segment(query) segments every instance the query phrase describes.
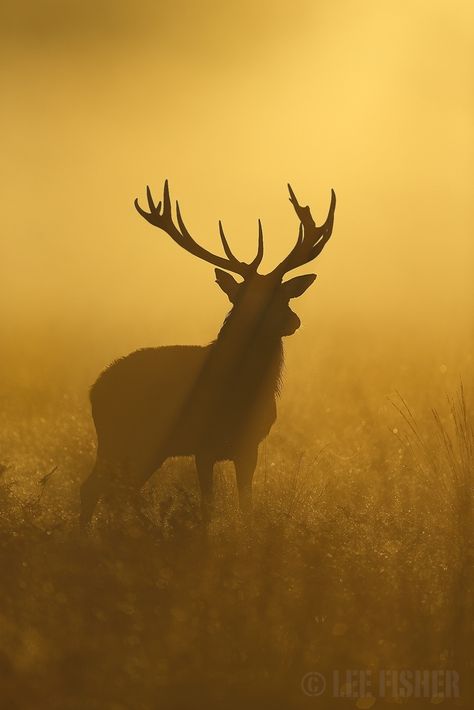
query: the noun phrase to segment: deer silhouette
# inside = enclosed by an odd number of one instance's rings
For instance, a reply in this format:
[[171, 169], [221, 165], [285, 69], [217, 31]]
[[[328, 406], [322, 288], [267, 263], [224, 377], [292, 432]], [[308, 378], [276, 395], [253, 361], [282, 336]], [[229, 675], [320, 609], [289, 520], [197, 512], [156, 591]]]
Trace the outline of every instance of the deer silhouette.
[[[149, 478], [168, 457], [194, 456], [201, 492], [203, 520], [208, 521], [213, 502], [213, 468], [216, 461], [231, 460], [235, 465], [240, 507], [245, 514], [251, 510], [252, 483], [260, 443], [268, 434], [276, 419], [276, 399], [279, 393], [283, 360], [282, 337], [292, 335], [300, 326], [300, 318], [289, 308], [289, 300], [302, 295], [315, 280], [316, 274], [303, 275], [281, 282], [287, 272], [311, 261], [319, 255], [332, 233], [336, 200], [333, 190], [328, 215], [322, 226], [316, 226], [309, 207], [300, 205], [289, 184], [289, 198], [300, 221], [296, 245], [272, 272], [262, 276], [257, 270], [262, 260], [264, 248], [263, 229], [259, 219], [258, 252], [251, 263], [240, 262], [231, 251], [220, 220], [219, 230], [225, 257], [210, 252], [195, 241], [184, 224], [178, 201], [176, 205], [176, 224], [173, 216], [168, 184], [166, 180], [162, 202], [156, 205], [147, 186], [148, 212], [135, 200], [135, 208], [146, 221], [160, 229], [187, 252], [215, 266], [216, 282], [228, 297], [232, 307], [215, 340], [206, 346], [169, 346], [140, 349], [112, 363], [99, 377], [91, 389], [91, 404], [98, 442], [95, 466], [81, 487], [81, 525], [88, 525], [99, 498], [121, 491], [131, 500]], [[238, 283], [229, 271], [241, 277]]]

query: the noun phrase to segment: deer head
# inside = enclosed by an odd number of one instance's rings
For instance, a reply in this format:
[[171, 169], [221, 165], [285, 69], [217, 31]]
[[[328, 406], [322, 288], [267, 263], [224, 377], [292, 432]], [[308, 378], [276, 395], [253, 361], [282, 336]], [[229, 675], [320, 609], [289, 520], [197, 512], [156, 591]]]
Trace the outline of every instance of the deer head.
[[[315, 259], [321, 252], [332, 233], [336, 200], [335, 192], [331, 189], [331, 200], [328, 215], [323, 225], [317, 227], [309, 207], [300, 205], [290, 185], [288, 184], [290, 200], [300, 221], [297, 240], [293, 248], [278, 266], [265, 276], [257, 273], [263, 257], [264, 247], [262, 223], [258, 220], [258, 246], [255, 258], [249, 263], [239, 261], [231, 251], [220, 220], [219, 231], [225, 257], [214, 254], [198, 244], [190, 234], [184, 223], [178, 201], [176, 201], [176, 225], [173, 218], [168, 183], [166, 179], [162, 199], [156, 206], [150, 190], [147, 186], [148, 211], [144, 210], [135, 198], [135, 207], [143, 218], [166, 233], [186, 251], [215, 266], [216, 282], [226, 294], [233, 305], [233, 312], [238, 312], [242, 322], [250, 329], [264, 336], [280, 337], [293, 334], [300, 326], [300, 318], [289, 308], [289, 301], [303, 294], [316, 279], [316, 274], [307, 274], [283, 281], [286, 273]], [[229, 272], [236, 274], [243, 279], [239, 282]]]

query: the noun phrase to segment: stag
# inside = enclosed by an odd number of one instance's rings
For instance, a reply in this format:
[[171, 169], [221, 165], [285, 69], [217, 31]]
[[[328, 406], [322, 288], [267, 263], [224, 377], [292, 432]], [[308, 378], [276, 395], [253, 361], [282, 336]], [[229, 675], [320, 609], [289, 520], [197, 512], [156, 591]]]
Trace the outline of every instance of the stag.
[[140, 349], [112, 363], [99, 377], [91, 389], [91, 402], [98, 443], [95, 466], [81, 488], [81, 524], [89, 524], [99, 499], [122, 489], [130, 501], [168, 457], [194, 456], [200, 486], [203, 520], [209, 520], [213, 499], [213, 466], [218, 461], [229, 460], [234, 463], [241, 511], [248, 514], [251, 510], [252, 484], [260, 442], [267, 436], [276, 419], [276, 399], [279, 393], [283, 356], [282, 337], [294, 334], [300, 325], [300, 318], [290, 309], [289, 301], [302, 295], [315, 280], [316, 274], [300, 275], [283, 282], [286, 273], [315, 259], [321, 252], [332, 233], [336, 198], [332, 190], [329, 211], [325, 223], [317, 227], [309, 207], [300, 205], [289, 184], [289, 197], [300, 223], [296, 244], [279, 265], [265, 276], [258, 273], [264, 250], [263, 225], [258, 222], [258, 250], [250, 264], [239, 261], [232, 252], [220, 221], [219, 232], [225, 256], [214, 254], [197, 243], [185, 226], [178, 201], [174, 220], [168, 184], [166, 180], [162, 200], [156, 205], [147, 186], [148, 212], [135, 200], [136, 210], [147, 222], [163, 231], [185, 251], [215, 266], [216, 283], [227, 296], [232, 306], [215, 340], [206, 346], [169, 346]]

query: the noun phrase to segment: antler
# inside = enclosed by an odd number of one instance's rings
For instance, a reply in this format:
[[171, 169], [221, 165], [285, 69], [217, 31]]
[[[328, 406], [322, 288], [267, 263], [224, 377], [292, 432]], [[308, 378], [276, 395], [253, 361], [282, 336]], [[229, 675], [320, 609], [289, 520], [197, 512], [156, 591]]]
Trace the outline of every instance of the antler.
[[331, 190], [331, 201], [327, 218], [323, 225], [317, 227], [311, 213], [309, 206], [301, 206], [298, 201], [292, 189], [290, 184], [288, 184], [290, 200], [300, 221], [298, 236], [296, 243], [292, 250], [284, 260], [275, 268], [273, 272], [282, 277], [285, 273], [314, 259], [320, 254], [324, 246], [331, 236], [333, 225], [336, 202], [335, 190]]
[[223, 247], [227, 258], [212, 253], [197, 243], [189, 233], [182, 218], [178, 201], [176, 201], [176, 214], [178, 226], [174, 225], [169, 192], [168, 181], [164, 182], [163, 200], [155, 206], [150, 189], [147, 185], [147, 196], [149, 212], [141, 208], [136, 198], [134, 202], [135, 207], [141, 216], [151, 224], [166, 232], [177, 244], [190, 253], [207, 262], [245, 277], [251, 272], [256, 272], [263, 256], [263, 233], [262, 226], [259, 219], [259, 237], [257, 254], [253, 261], [249, 264], [239, 261], [232, 252], [227, 241], [221, 222], [219, 220], [219, 232]]

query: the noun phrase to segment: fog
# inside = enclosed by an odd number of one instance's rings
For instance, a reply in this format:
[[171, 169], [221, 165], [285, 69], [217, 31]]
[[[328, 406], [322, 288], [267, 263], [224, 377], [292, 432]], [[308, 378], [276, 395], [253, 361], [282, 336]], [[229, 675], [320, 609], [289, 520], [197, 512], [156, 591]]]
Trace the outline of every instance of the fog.
[[2, 164], [3, 221], [0, 272], [2, 320], [6, 342], [28, 339], [32, 349], [40, 332], [55, 343], [65, 336], [79, 342], [88, 333], [123, 332], [137, 345], [158, 341], [204, 341], [213, 336], [228, 306], [214, 283], [212, 267], [182, 252], [168, 237], [144, 222], [132, 207], [136, 195], [144, 201], [146, 183], [159, 195], [165, 178], [169, 178], [173, 197], [179, 199], [190, 233], [209, 248], [220, 250], [216, 221], [222, 218], [232, 247], [243, 260], [251, 257], [256, 247], [258, 217], [263, 219], [265, 234], [264, 270], [273, 266], [293, 244], [299, 225], [287, 199], [286, 184], [290, 180], [302, 204], [310, 203], [317, 221], [325, 218], [332, 186], [338, 197], [334, 235], [312, 270], [319, 274], [317, 285], [297, 305], [306, 322], [357, 323], [443, 332], [455, 322], [465, 329], [472, 321], [473, 213], [471, 197], [473, 157], [472, 32], [474, 11], [471, 3], [418, 0], [405, 4], [359, 0], [328, 2], [216, 2], [134, 3], [124, 0], [119, 3], [39, 2], [2, 4]]

